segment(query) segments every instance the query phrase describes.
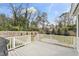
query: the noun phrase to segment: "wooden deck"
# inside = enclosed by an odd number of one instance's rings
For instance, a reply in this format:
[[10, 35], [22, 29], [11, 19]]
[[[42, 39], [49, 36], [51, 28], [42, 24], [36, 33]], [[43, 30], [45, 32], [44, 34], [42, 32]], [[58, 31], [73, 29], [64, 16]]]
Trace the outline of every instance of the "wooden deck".
[[22, 47], [15, 49], [16, 50], [9, 51], [9, 56], [58, 56], [56, 55], [61, 56], [73, 56], [77, 55], [77, 51], [71, 48], [64, 47], [56, 45], [45, 43], [39, 41], [35, 41], [31, 43]]

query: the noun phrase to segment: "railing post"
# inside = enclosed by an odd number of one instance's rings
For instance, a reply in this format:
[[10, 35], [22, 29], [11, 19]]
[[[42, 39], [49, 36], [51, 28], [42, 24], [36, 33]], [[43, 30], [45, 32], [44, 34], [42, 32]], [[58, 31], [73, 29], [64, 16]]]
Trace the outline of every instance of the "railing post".
[[12, 47], [14, 50], [15, 46], [15, 37], [13, 37], [12, 43]]
[[26, 43], [31, 43], [31, 35], [32, 34], [28, 33], [28, 38]]
[[30, 44], [31, 42], [31, 34], [30, 32], [29, 38]]
[[39, 33], [37, 33], [37, 40], [40, 40], [39, 35]]
[[79, 14], [77, 17], [77, 36], [76, 43], [76, 47], [79, 54]]

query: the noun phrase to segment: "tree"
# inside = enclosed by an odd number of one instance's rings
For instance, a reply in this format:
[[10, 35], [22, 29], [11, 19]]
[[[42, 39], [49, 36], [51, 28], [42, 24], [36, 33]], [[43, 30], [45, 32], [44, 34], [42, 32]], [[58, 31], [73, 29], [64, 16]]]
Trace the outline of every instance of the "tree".
[[30, 29], [33, 31], [38, 31], [38, 29], [37, 25], [35, 21], [33, 21], [32, 20]]
[[29, 19], [27, 18], [28, 12], [27, 14], [27, 9], [26, 7], [26, 11], [24, 15], [25, 19], [25, 23], [26, 23], [25, 29], [27, 29], [28, 31], [29, 27]]
[[16, 4], [9, 4], [10, 6], [11, 12], [12, 10], [13, 18], [13, 25], [16, 26], [18, 25], [18, 19], [19, 21], [18, 17], [20, 14], [22, 9], [22, 5], [21, 3], [18, 7]]
[[33, 24], [35, 19], [37, 15], [37, 9], [33, 7], [29, 7], [31, 8], [27, 8], [27, 18], [29, 21], [29, 27], [32, 27], [32, 23]]
[[68, 36], [69, 35], [68, 30], [66, 27], [64, 30], [64, 35]]
[[57, 33], [59, 35], [61, 35], [61, 30], [62, 29], [58, 28]]
[[38, 15], [36, 19], [36, 23], [42, 25], [42, 29], [44, 30], [45, 25], [47, 25], [49, 23], [47, 19], [47, 14], [48, 13], [44, 12], [43, 13]]
[[8, 17], [4, 14], [0, 14], [0, 30], [7, 30], [7, 28], [8, 22], [7, 24], [8, 20]]
[[[10, 4], [10, 6], [13, 16], [13, 27], [17, 30], [28, 30], [29, 26], [29, 19], [27, 18], [28, 16], [27, 7], [23, 8], [23, 4], [17, 4], [19, 5], [15, 4]], [[25, 5], [28, 6], [28, 4]]]
[[44, 12], [42, 14], [42, 21], [41, 19], [42, 23], [42, 27], [43, 25], [42, 29], [44, 29], [45, 25], [45, 24], [47, 21], [47, 14], [48, 13]]

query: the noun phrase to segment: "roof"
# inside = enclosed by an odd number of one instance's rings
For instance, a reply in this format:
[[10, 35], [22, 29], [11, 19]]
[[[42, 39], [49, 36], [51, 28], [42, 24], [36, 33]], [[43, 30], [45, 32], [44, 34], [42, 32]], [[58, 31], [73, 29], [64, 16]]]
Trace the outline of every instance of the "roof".
[[71, 4], [70, 15], [75, 15], [77, 10], [79, 6], [79, 3], [73, 3]]

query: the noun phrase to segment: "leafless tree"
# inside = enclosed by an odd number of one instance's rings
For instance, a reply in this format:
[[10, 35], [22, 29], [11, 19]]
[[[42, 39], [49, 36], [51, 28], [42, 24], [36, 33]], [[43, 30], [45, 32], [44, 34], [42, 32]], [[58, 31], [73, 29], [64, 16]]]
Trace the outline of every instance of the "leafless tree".
[[19, 4], [18, 6], [15, 4], [10, 3], [10, 5], [9, 3], [10, 9], [13, 15], [13, 24], [16, 25], [17, 25], [18, 20], [18, 16], [21, 14], [22, 8], [22, 4]]

